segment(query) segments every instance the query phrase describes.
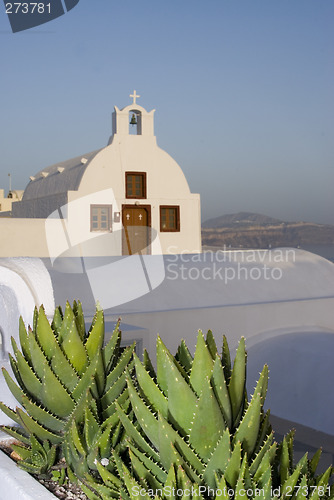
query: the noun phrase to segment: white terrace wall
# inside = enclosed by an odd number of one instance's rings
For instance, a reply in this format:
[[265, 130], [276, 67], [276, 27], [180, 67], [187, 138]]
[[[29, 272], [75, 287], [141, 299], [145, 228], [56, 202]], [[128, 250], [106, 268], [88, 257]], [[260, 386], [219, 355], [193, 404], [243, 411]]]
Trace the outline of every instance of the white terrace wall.
[[76, 256], [84, 254], [89, 256], [90, 252], [95, 256], [102, 256], [110, 254], [110, 241], [113, 237], [113, 233], [107, 233], [103, 238], [99, 237], [95, 244], [90, 248], [87, 244], [81, 247], [71, 240], [76, 239], [71, 237], [66, 220], [62, 219], [47, 219], [47, 224], [45, 219], [21, 218], [0, 218], [0, 257], [25, 257], [56, 258], [62, 255], [66, 252], [66, 256]]
[[0, 218], [0, 257], [47, 257], [49, 256], [45, 232], [45, 219], [27, 219], [5, 218]]

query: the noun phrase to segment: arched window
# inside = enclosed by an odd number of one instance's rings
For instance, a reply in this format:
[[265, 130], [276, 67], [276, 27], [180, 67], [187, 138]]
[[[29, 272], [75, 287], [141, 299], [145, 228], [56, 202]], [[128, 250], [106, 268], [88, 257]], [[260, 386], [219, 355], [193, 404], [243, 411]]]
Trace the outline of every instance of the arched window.
[[142, 115], [141, 111], [134, 109], [129, 111], [129, 134], [132, 135], [141, 135], [142, 133]]

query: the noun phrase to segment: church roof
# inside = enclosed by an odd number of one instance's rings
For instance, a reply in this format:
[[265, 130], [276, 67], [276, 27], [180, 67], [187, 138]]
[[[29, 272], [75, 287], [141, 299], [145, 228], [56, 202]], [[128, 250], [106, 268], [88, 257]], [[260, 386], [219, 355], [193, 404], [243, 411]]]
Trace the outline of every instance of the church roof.
[[57, 194], [65, 193], [70, 190], [78, 190], [83, 175], [90, 162], [101, 150], [101, 149], [94, 151], [63, 162], [57, 163], [44, 169], [35, 175], [30, 177], [31, 181], [27, 186], [24, 192], [23, 201], [41, 198]]

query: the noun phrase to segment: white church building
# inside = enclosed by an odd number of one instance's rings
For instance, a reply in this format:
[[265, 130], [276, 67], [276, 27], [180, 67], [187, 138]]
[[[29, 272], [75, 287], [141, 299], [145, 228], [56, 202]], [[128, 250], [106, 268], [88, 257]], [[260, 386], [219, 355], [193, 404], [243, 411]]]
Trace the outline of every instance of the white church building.
[[[191, 193], [186, 179], [179, 165], [164, 151], [158, 147], [154, 131], [154, 110], [148, 112], [137, 103], [138, 95], [134, 90], [131, 104], [122, 109], [115, 106], [112, 135], [107, 146], [101, 149], [46, 168], [30, 177], [30, 181], [25, 190], [21, 201], [12, 204], [11, 212], [0, 218], [0, 229], [3, 236], [0, 247], [0, 256], [32, 256], [43, 257], [103, 255], [160, 254], [190, 252], [201, 252], [200, 195]], [[21, 238], [15, 238], [19, 233]]]

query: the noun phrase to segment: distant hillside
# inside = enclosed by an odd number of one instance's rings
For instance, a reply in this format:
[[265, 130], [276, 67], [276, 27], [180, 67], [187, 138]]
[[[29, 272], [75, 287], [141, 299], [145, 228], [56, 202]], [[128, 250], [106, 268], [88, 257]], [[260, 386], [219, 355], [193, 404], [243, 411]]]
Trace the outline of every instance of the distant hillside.
[[234, 227], [240, 227], [258, 225], [271, 225], [280, 224], [284, 221], [270, 217], [260, 214], [253, 213], [247, 212], [239, 212], [235, 214], [228, 214], [205, 221], [202, 225], [203, 228], [211, 228]]
[[244, 212], [226, 215], [209, 220], [204, 223], [202, 227], [202, 242], [204, 246], [243, 248], [261, 248], [289, 246], [294, 247], [306, 245], [334, 245], [334, 226], [303, 222], [285, 222], [262, 215]]

